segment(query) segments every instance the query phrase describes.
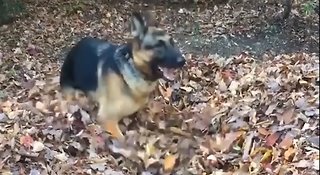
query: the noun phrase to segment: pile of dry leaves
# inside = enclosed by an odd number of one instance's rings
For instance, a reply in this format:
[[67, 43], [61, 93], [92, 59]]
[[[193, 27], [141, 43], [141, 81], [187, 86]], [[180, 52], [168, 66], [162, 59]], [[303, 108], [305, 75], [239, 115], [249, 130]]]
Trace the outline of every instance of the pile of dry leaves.
[[[57, 60], [64, 47], [69, 47], [72, 41], [83, 35], [93, 35], [104, 36], [111, 34], [116, 41], [121, 38], [120, 34], [125, 32], [125, 15], [115, 9], [108, 9], [107, 5], [84, 11], [79, 7], [73, 15], [68, 14], [69, 6], [66, 2], [62, 8], [52, 0], [51, 4], [38, 4], [30, 9], [34, 14], [24, 20], [18, 21], [10, 26], [2, 26], [0, 30], [2, 34], [0, 45], [0, 173], [5, 174], [116, 174], [175, 174], [179, 175], [196, 174], [218, 174], [222, 175], [243, 174], [319, 174], [319, 56], [305, 53], [272, 56], [257, 60], [245, 53], [225, 59], [217, 55], [201, 56], [187, 53], [188, 64], [179, 74], [177, 81], [173, 83], [161, 82], [148, 106], [136, 115], [123, 119], [121, 126], [126, 136], [126, 140], [123, 144], [108, 137], [95, 122], [96, 111], [94, 106], [87, 103], [86, 98], [68, 104], [61, 96], [58, 85], [58, 78], [61, 61]], [[124, 11], [131, 6], [123, 5]], [[99, 13], [103, 18], [98, 18]]]
[[[37, 80], [23, 84], [30, 87], [23, 92], [17, 92], [16, 96], [9, 97], [1, 103], [0, 125], [1, 133], [0, 166], [3, 173], [10, 171], [29, 172], [36, 174], [40, 172], [47, 174], [54, 172], [61, 174], [69, 172], [86, 173], [110, 172], [120, 170], [131, 174], [135, 172], [154, 173], [174, 172], [178, 174], [197, 174], [214, 172], [220, 174], [244, 173], [249, 172], [258, 174], [262, 172], [272, 174], [276, 173], [283, 174], [290, 172], [294, 174], [311, 174], [319, 169], [319, 109], [319, 57], [305, 54], [280, 55], [270, 60], [258, 62], [244, 54], [227, 59], [212, 55], [206, 58], [196, 59], [189, 56], [188, 65], [180, 76], [180, 80], [172, 84], [162, 83], [159, 87], [159, 92], [145, 110], [141, 111], [134, 117], [124, 119], [123, 124], [126, 129], [126, 143], [120, 143], [107, 137], [94, 122], [95, 111], [83, 101], [73, 104], [66, 105], [65, 101], [61, 99], [57, 86], [57, 77], [53, 77], [47, 82]], [[27, 96], [19, 96], [20, 93]]]

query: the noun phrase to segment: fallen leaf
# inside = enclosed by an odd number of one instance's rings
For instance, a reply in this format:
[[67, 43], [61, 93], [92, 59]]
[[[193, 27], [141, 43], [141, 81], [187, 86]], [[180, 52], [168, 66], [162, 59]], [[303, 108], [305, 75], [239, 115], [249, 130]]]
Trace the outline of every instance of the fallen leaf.
[[147, 155], [150, 156], [154, 155], [156, 151], [156, 149], [153, 142], [149, 143], [148, 143], [145, 148], [146, 150]]
[[149, 110], [153, 115], [163, 112], [163, 110], [165, 107], [163, 103], [159, 101], [151, 101], [149, 104]]
[[254, 136], [254, 133], [252, 132], [250, 132], [247, 136], [245, 140], [245, 142], [243, 150], [242, 160], [245, 162], [251, 161], [250, 160], [250, 153], [251, 149]]
[[263, 154], [263, 156], [260, 161], [262, 163], [266, 163], [266, 162], [270, 163], [271, 159], [272, 161], [273, 151], [271, 150], [272, 149], [268, 150]]
[[239, 87], [240, 83], [237, 81], [233, 80], [230, 84], [228, 88], [230, 91], [232, 95], [236, 95], [237, 93], [237, 91]]
[[99, 172], [105, 171], [106, 167], [106, 163], [104, 162], [100, 163], [96, 163], [90, 164], [90, 167], [94, 170], [101, 171]]
[[[124, 173], [120, 171], [116, 171], [111, 168], [107, 168], [109, 169], [104, 170], [104, 175], [126, 175]], [[143, 172], [142, 175], [144, 175]], [[147, 175], [149, 174], [144, 174]]]
[[[238, 1], [224, 1], [222, 5], [213, 2], [195, 1], [208, 7], [195, 11], [185, 6], [165, 8], [156, 5], [154, 9], [163, 28], [177, 36], [177, 45], [186, 56], [186, 65], [178, 70], [179, 74], [174, 82], [167, 82], [160, 80], [159, 92], [152, 93], [147, 107], [139, 109], [135, 117], [126, 117], [119, 121], [119, 126], [125, 136], [123, 141], [111, 138], [96, 119], [98, 107], [84, 93], [76, 93], [74, 99], [64, 99], [60, 85], [60, 76], [62, 64], [74, 45], [83, 37], [90, 36], [121, 44], [132, 38], [124, 23], [130, 22], [129, 9], [153, 6], [152, 2], [124, 1], [120, 3], [113, 3], [98, 1], [63, 1], [59, 0], [41, 4], [45, 1], [29, 1], [25, 4], [29, 13], [24, 18], [24, 13], [11, 23], [0, 26], [0, 123], [0, 174], [28, 174], [32, 175], [47, 174], [96, 174], [113, 175], [136, 174], [150, 175], [157, 174], [188, 174], [242, 175], [246, 174], [313, 175], [318, 174], [319, 164], [319, 55], [315, 46], [318, 42], [318, 14], [303, 15], [300, 2], [294, 2], [291, 11], [293, 18], [299, 19], [290, 22], [279, 32], [265, 32], [265, 38], [255, 34], [260, 30], [262, 23], [268, 26], [273, 14], [281, 14], [286, 5], [279, 1], [270, 2]], [[168, 163], [168, 172], [164, 171], [165, 159]], [[309, 32], [301, 32], [302, 25]], [[285, 51], [291, 54], [278, 54]], [[302, 47], [290, 47], [297, 44]], [[259, 6], [265, 9], [262, 13]]]
[[269, 106], [267, 110], [266, 110], [265, 114], [268, 115], [272, 114], [273, 112], [276, 108], [278, 104], [279, 103], [274, 103], [270, 105]]
[[282, 77], [277, 77], [276, 79], [274, 78], [269, 78], [267, 84], [268, 87], [271, 91], [276, 92], [277, 92], [281, 89], [280, 84], [280, 80], [281, 82], [280, 78]]
[[283, 149], [288, 149], [293, 143], [293, 136], [289, 133], [288, 132], [285, 136], [285, 138], [279, 143], [279, 147]]
[[170, 154], [166, 154], [165, 159], [164, 157], [163, 165], [164, 171], [168, 172], [172, 171], [175, 165], [177, 157], [174, 155]]
[[6, 78], [5, 74], [0, 74], [0, 83], [4, 82], [6, 79]]
[[303, 98], [299, 98], [298, 100], [295, 101], [296, 108], [297, 106], [298, 108], [303, 110], [307, 108], [308, 107], [307, 100], [306, 99], [302, 97]]
[[314, 161], [313, 159], [313, 169], [317, 170], [318, 172], [319, 170], [319, 166], [320, 162], [319, 164], [320, 160], [319, 159], [315, 159]]
[[29, 175], [40, 175], [41, 174], [39, 170], [35, 169], [31, 169]]
[[287, 161], [292, 160], [293, 156], [296, 154], [296, 150], [293, 148], [291, 147], [287, 149], [284, 153], [284, 157]]
[[159, 86], [159, 90], [161, 94], [166, 101], [169, 101], [173, 91], [173, 89], [169, 87], [167, 88], [162, 87], [164, 86]]
[[272, 132], [267, 130], [266, 128], [259, 127], [257, 130], [261, 135], [266, 136], [271, 134]]
[[176, 134], [177, 134], [187, 137], [191, 137], [192, 135], [191, 134], [184, 131], [179, 128], [175, 127], [170, 127], [170, 131]]
[[259, 154], [255, 155], [252, 159], [250, 163], [249, 172], [249, 174], [257, 174], [261, 168], [261, 162], [260, 162], [262, 158], [262, 156], [260, 152]]
[[313, 146], [314, 146], [319, 149], [320, 136], [315, 136], [311, 137], [308, 137], [307, 139], [312, 145]]
[[312, 162], [308, 160], [301, 160], [296, 163], [294, 163], [294, 166], [297, 168], [311, 168], [313, 166], [313, 162]]
[[14, 49], [14, 53], [17, 54], [21, 54], [22, 52], [21, 48], [18, 47]]
[[24, 135], [26, 136], [21, 136], [20, 139], [20, 144], [21, 144], [26, 147], [29, 148], [32, 146], [33, 142], [34, 142], [32, 137], [29, 135]]
[[225, 70], [221, 72], [221, 76], [222, 74], [223, 79], [228, 79], [226, 80], [233, 79], [235, 77], [235, 73], [231, 70]]
[[[249, 170], [249, 165], [247, 164], [240, 163], [240, 168], [230, 174], [231, 175], [248, 175], [250, 173]], [[225, 174], [227, 175], [227, 173]], [[222, 173], [221, 175], [223, 175]]]
[[235, 140], [236, 140], [244, 134], [246, 132], [240, 131], [236, 131], [238, 132], [233, 132], [225, 134], [225, 136], [220, 135], [216, 135], [214, 140], [211, 140], [210, 142], [210, 146], [213, 150], [225, 152], [229, 150], [233, 144]]
[[35, 105], [36, 108], [42, 112], [43, 112], [47, 113], [48, 111], [45, 104], [39, 101], [37, 101]]
[[33, 88], [35, 84], [35, 80], [32, 79], [25, 82], [22, 82], [21, 85], [22, 86], [27, 89], [29, 89], [29, 90]]
[[183, 86], [179, 88], [187, 92], [188, 93], [189, 93], [194, 89], [191, 87]]
[[45, 147], [45, 146], [42, 142], [38, 141], [34, 141], [32, 144], [32, 149], [33, 147], [32, 151], [34, 152], [38, 152], [42, 151]]
[[294, 114], [295, 110], [292, 106], [291, 108], [285, 110], [282, 115], [278, 115], [278, 119], [280, 122], [284, 122], [284, 124], [289, 124], [293, 121], [295, 117]]
[[91, 118], [89, 114], [85, 111], [81, 109], [80, 110], [81, 116], [81, 120], [83, 123], [83, 124], [87, 125], [91, 122]]
[[64, 162], [68, 160], [68, 157], [66, 153], [65, 152], [61, 152], [63, 153], [56, 154], [54, 157], [62, 162]]
[[266, 138], [266, 145], [269, 146], [273, 146], [277, 141], [281, 135], [280, 132], [276, 132], [272, 134]]
[[0, 123], [6, 123], [9, 119], [6, 114], [2, 113], [0, 113]]

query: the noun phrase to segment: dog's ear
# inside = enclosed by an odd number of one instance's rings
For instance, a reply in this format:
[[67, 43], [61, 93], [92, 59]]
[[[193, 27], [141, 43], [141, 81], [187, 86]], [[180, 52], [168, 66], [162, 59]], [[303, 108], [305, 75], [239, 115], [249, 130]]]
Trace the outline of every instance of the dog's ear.
[[158, 21], [156, 19], [155, 12], [150, 10], [147, 10], [143, 12], [143, 17], [144, 15], [147, 26], [151, 26], [158, 27]]
[[132, 36], [141, 40], [142, 40], [144, 36], [147, 31], [147, 22], [146, 22], [144, 17], [139, 13], [138, 12], [134, 12], [132, 13], [131, 28], [131, 34]]

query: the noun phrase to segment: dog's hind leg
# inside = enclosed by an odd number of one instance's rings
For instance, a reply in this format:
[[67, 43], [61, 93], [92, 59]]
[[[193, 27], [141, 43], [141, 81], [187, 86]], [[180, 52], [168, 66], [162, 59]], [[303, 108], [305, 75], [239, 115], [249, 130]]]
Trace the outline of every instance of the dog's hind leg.
[[65, 99], [69, 102], [73, 101], [74, 99], [75, 97], [76, 99], [76, 90], [70, 87], [63, 87], [62, 90], [62, 97], [63, 95]]

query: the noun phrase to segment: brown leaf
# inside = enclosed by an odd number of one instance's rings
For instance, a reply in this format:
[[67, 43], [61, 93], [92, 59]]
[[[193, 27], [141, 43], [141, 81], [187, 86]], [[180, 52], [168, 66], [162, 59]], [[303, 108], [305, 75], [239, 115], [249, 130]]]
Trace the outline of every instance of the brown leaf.
[[284, 139], [280, 142], [279, 147], [283, 149], [287, 149], [292, 145], [293, 141], [293, 136], [289, 133], [287, 133]]
[[1, 102], [1, 108], [4, 113], [8, 113], [12, 111], [12, 109], [11, 109], [13, 105], [13, 102], [12, 102], [8, 100], [4, 102]]
[[191, 134], [184, 131], [179, 128], [175, 127], [170, 127], [170, 131], [176, 134], [181, 135], [187, 137], [191, 137], [192, 135]]
[[43, 116], [40, 110], [36, 108], [33, 106], [31, 101], [28, 102], [19, 104], [20, 107], [25, 110], [28, 110], [37, 115], [42, 116]]
[[220, 151], [224, 152], [230, 149], [230, 148], [233, 144], [235, 140], [236, 140], [246, 132], [243, 131], [239, 131], [235, 132], [227, 133], [224, 137], [221, 135], [217, 135], [215, 136], [215, 140], [211, 140], [210, 142], [210, 146], [213, 150]]
[[40, 93], [40, 89], [36, 86], [34, 86], [29, 90], [28, 95], [29, 98]]
[[29, 148], [32, 146], [33, 142], [34, 142], [32, 137], [28, 135], [24, 135], [26, 136], [21, 136], [20, 139], [20, 144], [21, 144], [26, 147]]
[[150, 113], [154, 115], [155, 114], [157, 114], [163, 112], [164, 107], [165, 108], [164, 104], [160, 101], [152, 101], [149, 103], [149, 107], [148, 105]]
[[32, 89], [33, 88], [35, 84], [35, 80], [31, 79], [31, 80], [24, 82], [21, 83], [21, 86], [27, 89]]
[[49, 112], [47, 109], [45, 104], [39, 101], [37, 101], [35, 105], [36, 108], [42, 112], [47, 113]]
[[266, 145], [269, 146], [273, 146], [277, 141], [281, 135], [281, 133], [280, 132], [276, 132], [272, 134], [266, 138]]
[[239, 163], [240, 166], [239, 169], [237, 169], [234, 173], [233, 171], [232, 175], [248, 175], [249, 173], [249, 166], [251, 165], [247, 164]]
[[260, 134], [264, 136], [266, 136], [272, 133], [265, 128], [260, 127], [260, 128], [257, 129], [257, 130], [259, 133]]
[[159, 86], [159, 88], [158, 88], [161, 94], [166, 101], [169, 101], [173, 91], [173, 89], [169, 87], [167, 88], [162, 87], [164, 86]]
[[231, 70], [225, 70], [221, 72], [222, 78], [226, 80], [234, 79], [235, 77], [235, 73]]
[[177, 156], [172, 154], [167, 154], [164, 159], [163, 164], [164, 171], [168, 172], [172, 171], [174, 167], [176, 162]]
[[296, 153], [296, 149], [295, 149], [291, 147], [290, 147], [284, 152], [284, 156], [285, 160], [289, 161], [293, 159], [293, 157]]
[[278, 119], [280, 122], [284, 122], [284, 124], [289, 124], [294, 120], [295, 116], [294, 113], [295, 115], [295, 110], [292, 106], [291, 108], [285, 110], [282, 115], [277, 115]]

